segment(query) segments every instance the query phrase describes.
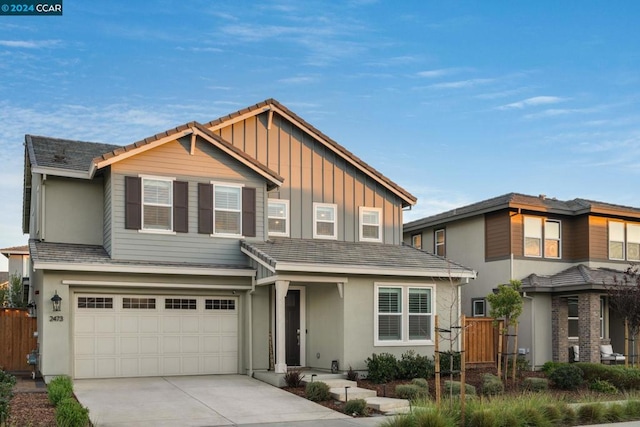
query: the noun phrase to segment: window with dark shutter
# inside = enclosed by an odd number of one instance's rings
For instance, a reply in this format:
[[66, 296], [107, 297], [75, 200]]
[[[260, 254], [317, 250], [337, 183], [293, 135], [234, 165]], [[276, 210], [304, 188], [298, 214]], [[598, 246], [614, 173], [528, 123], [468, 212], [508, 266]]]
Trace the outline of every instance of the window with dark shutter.
[[251, 188], [243, 187], [242, 192], [242, 232], [245, 237], [256, 237], [256, 188]]
[[137, 230], [141, 229], [141, 180], [139, 177], [125, 176], [125, 228]]
[[207, 234], [213, 234], [213, 184], [198, 183], [198, 233]]
[[173, 181], [173, 222], [174, 220], [173, 228], [175, 232], [188, 233], [188, 182]]

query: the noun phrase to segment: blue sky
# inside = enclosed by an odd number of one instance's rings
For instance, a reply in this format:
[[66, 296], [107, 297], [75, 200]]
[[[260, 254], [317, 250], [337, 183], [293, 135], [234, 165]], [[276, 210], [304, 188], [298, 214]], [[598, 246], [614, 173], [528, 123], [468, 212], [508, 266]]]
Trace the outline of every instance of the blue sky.
[[[63, 17], [0, 17], [0, 228], [0, 248], [27, 243], [21, 227], [24, 133], [124, 145], [194, 119], [204, 122], [273, 97], [418, 197], [418, 203], [404, 218], [410, 220], [513, 191], [567, 199], [578, 197], [640, 207], [640, 25], [640, 1], [424, 1], [355, 0], [342, 2], [294, 1], [158, 1], [145, 8], [138, 2], [114, 0], [99, 2], [65, 0]], [[0, 270], [6, 269], [6, 259], [0, 256]]]

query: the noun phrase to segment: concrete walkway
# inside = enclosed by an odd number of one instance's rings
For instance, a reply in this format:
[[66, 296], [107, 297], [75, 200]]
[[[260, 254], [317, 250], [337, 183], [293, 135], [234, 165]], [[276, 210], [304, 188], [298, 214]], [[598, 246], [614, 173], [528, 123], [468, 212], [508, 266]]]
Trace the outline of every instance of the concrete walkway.
[[207, 426], [244, 425], [252, 426], [267, 425], [272, 427], [283, 426], [375, 426], [383, 421], [385, 417], [378, 417], [355, 419], [257, 380], [241, 375], [202, 376], [74, 380], [74, 391], [81, 404], [89, 408], [91, 421], [98, 427]]

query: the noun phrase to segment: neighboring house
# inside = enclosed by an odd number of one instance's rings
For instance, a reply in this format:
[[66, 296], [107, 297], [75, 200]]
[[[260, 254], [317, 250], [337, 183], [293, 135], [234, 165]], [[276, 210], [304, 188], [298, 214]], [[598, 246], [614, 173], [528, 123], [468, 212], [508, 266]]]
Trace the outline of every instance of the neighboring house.
[[[284, 373], [290, 365], [329, 369], [337, 363], [341, 369], [362, 369], [371, 353], [391, 352], [398, 355], [411, 349], [427, 355], [433, 355], [435, 313], [448, 308], [462, 284], [475, 277], [475, 272], [458, 264], [402, 244], [402, 211], [416, 202], [414, 197], [272, 98], [206, 124], [191, 122], [123, 147], [26, 135], [24, 229], [30, 236], [32, 282], [38, 294], [39, 368], [46, 379], [63, 373], [78, 378], [244, 373], [271, 368]], [[56, 294], [62, 299], [60, 312], [54, 312], [51, 299]]]
[[569, 347], [580, 345], [579, 360], [600, 362], [599, 345], [611, 343], [616, 352], [624, 352], [624, 330], [621, 319], [610, 309], [606, 296], [606, 285], [613, 283], [616, 276], [619, 280], [629, 264], [640, 261], [640, 209], [581, 199], [566, 201], [511, 193], [404, 224], [404, 239], [406, 243], [458, 261], [475, 269], [479, 276], [472, 284], [463, 288], [462, 307], [467, 316], [487, 316], [489, 311], [485, 298], [499, 284], [515, 279], [523, 281], [524, 311], [520, 318], [518, 342], [519, 352], [526, 354], [532, 365], [539, 367], [547, 361], [569, 361]]
[[1, 274], [0, 272], [0, 288], [4, 287], [2, 286], [5, 281], [8, 288], [11, 276], [16, 276], [21, 278], [23, 285], [23, 293], [25, 302], [32, 301], [34, 296], [29, 285], [29, 249], [27, 245], [19, 246], [0, 249], [0, 253], [8, 259], [8, 268], [7, 277], [3, 282]]

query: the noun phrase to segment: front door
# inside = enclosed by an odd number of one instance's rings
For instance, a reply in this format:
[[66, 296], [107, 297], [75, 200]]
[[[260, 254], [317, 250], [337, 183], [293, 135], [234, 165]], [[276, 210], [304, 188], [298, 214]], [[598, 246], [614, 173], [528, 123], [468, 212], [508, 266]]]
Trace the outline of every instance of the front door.
[[301, 366], [301, 343], [302, 335], [300, 318], [301, 310], [301, 293], [300, 289], [293, 289], [289, 288], [285, 300], [285, 318], [286, 362], [287, 366]]

